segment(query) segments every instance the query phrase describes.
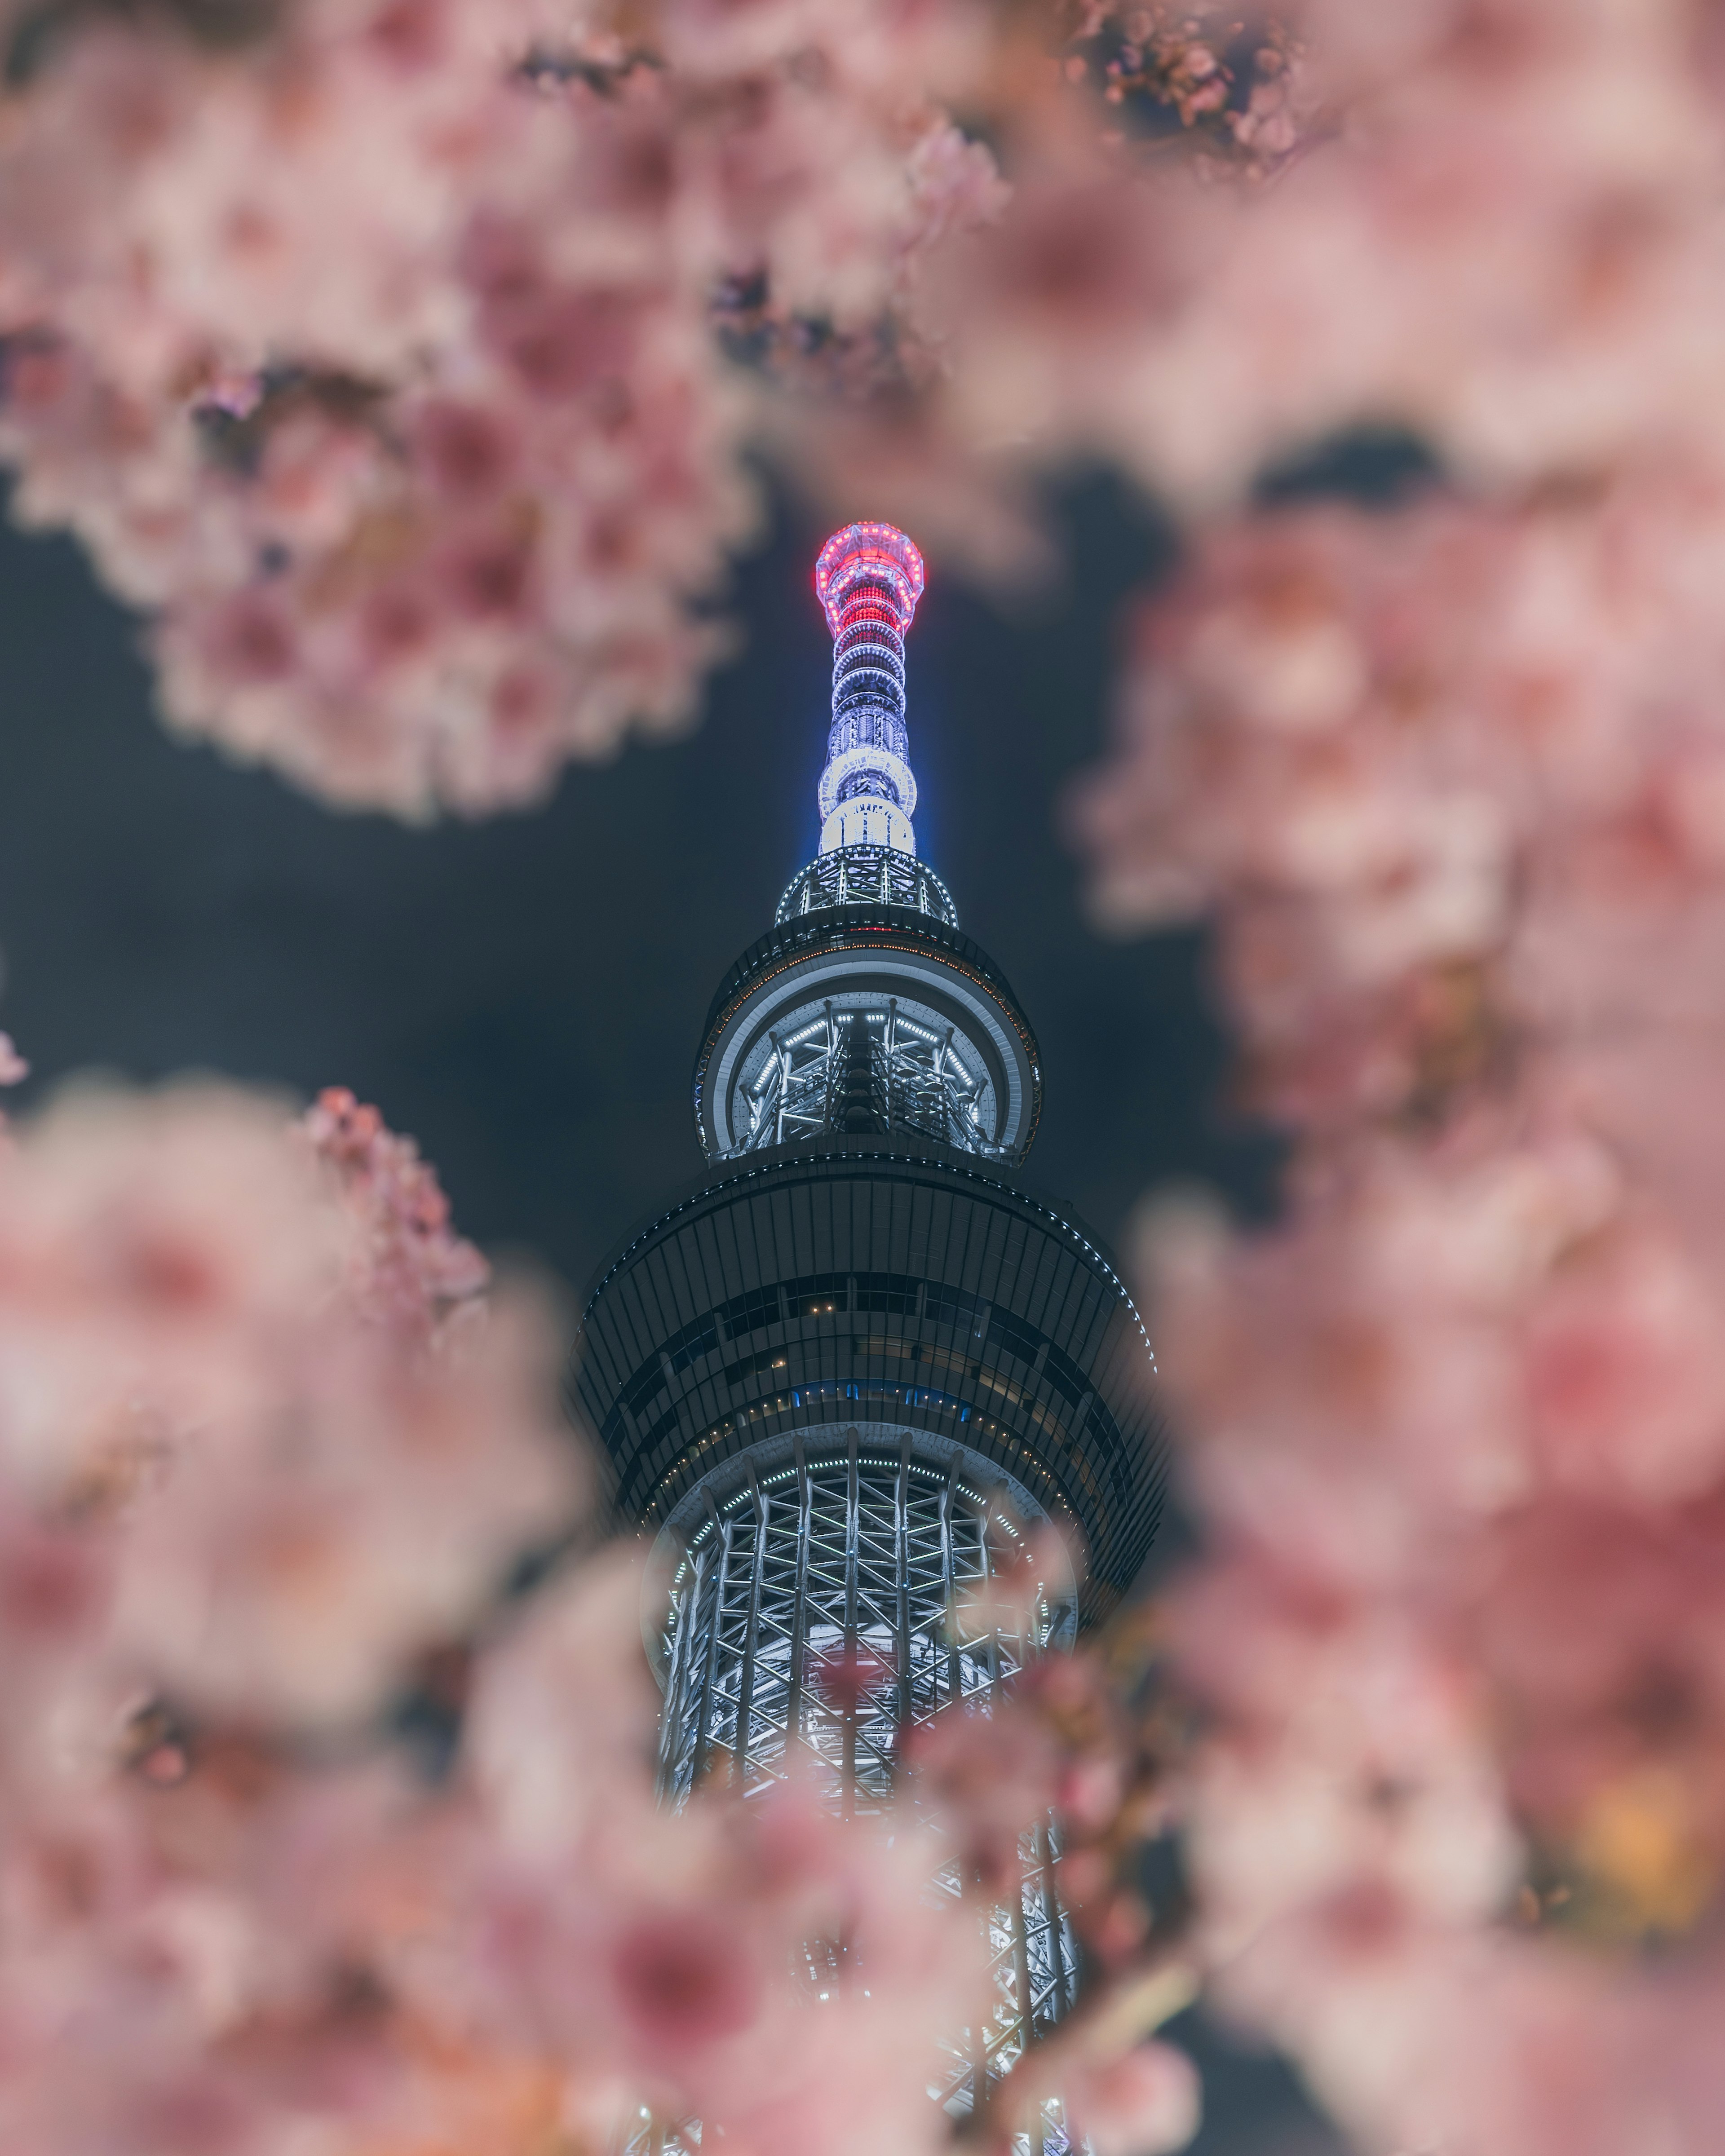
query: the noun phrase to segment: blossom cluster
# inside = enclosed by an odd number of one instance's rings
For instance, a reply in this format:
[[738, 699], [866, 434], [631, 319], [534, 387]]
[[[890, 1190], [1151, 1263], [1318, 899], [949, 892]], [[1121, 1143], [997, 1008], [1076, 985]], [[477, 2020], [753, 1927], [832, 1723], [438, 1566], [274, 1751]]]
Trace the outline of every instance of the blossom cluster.
[[[1710, 1105], [1720, 1065], [1721, 478], [1713, 402], [1686, 370], [1717, 346], [1715, 172], [1725, 141], [1699, 11], [1514, 3], [1478, 8], [1300, 8], [1301, 47], [1337, 122], [1254, 208], [1163, 352], [1197, 360], [1186, 475], [1209, 502], [1177, 574], [1133, 618], [1114, 762], [1076, 806], [1101, 914], [1118, 927], [1201, 918], [1239, 1054], [1238, 1096], [1290, 1137], [1282, 1218], [1249, 1235], [1195, 1199], [1150, 1209], [1142, 1244], [1204, 1556], [1168, 1604], [1174, 1666], [1200, 1717], [1180, 1802], [1199, 1910], [1196, 1950], [1221, 2001], [1281, 2042], [1363, 2147], [1536, 2155], [1708, 2144], [1723, 2093], [1704, 2030], [1719, 2011], [1721, 1613], [1714, 1582], [1725, 1551], [1724, 1155]], [[1250, 510], [1223, 500], [1261, 458], [1337, 426], [1392, 421], [1424, 441], [1430, 477], [1377, 506], [1273, 488]]]
[[608, 752], [631, 722], [658, 731], [681, 724], [725, 636], [707, 606], [754, 509], [742, 461], [748, 408], [723, 365], [713, 314], [723, 290], [759, 284], [781, 319], [854, 332], [881, 314], [933, 234], [988, 211], [995, 182], [985, 151], [960, 143], [926, 89], [961, 64], [963, 18], [909, 8], [891, 38], [862, 5], [665, 8], [646, 45], [608, 20], [457, 0], [300, 0], [252, 18], [86, 17], [74, 8], [17, 17], [0, 166], [0, 452], [19, 469], [15, 507], [28, 523], [70, 525], [121, 597], [151, 611], [166, 716], [344, 805], [480, 814], [542, 796], [566, 759]]
[[[571, 1517], [582, 1478], [555, 1422], [555, 1331], [536, 1292], [514, 1284], [478, 1306], [479, 1258], [439, 1221], [440, 1196], [424, 1169], [385, 1188], [345, 1161], [340, 1185], [317, 1156], [338, 1101], [319, 1111], [305, 1142], [288, 1133], [278, 1103], [190, 1084], [142, 1099], [100, 1090], [73, 1093], [19, 1132], [0, 1157], [0, 1460], [19, 1599], [8, 1701], [33, 1714], [44, 1681], [75, 1652], [92, 1712], [132, 1691], [185, 1710], [297, 1727], [336, 1727], [376, 1712], [428, 1641], [459, 1637], [488, 1604], [521, 1551]], [[32, 1726], [7, 1761], [25, 1785], [57, 1748], [47, 1727]], [[371, 1151], [400, 1143], [374, 1128]]]
[[1725, 1996], [1714, 1917], [1721, 1881], [1719, 1639], [1725, 1411], [1717, 1337], [1720, 1269], [1567, 1105], [1518, 1102], [1418, 1141], [1382, 1136], [1306, 1174], [1283, 1229], [1244, 1243], [1200, 1212], [1153, 1220], [1148, 1252], [1191, 1445], [1188, 1484], [1209, 1537], [1209, 1556], [1172, 1599], [1173, 1648], [1183, 1684], [1205, 1709], [1205, 1733], [1186, 1764], [1183, 1815], [1215, 1996], [1279, 2040], [1365, 2147], [1553, 2150], [1704, 2146], [1722, 2096], [1701, 2031]]
[[1271, 176], [1307, 139], [1322, 117], [1309, 90], [1304, 53], [1287, 19], [1249, 18], [1217, 7], [1122, 7], [1117, 0], [1079, 0], [1071, 11], [1065, 70], [1069, 82], [1099, 84], [1104, 101], [1152, 141], [1180, 130], [1195, 131], [1201, 145], [1192, 162], [1198, 174], [1237, 170], [1257, 182]]
[[1502, 1064], [1512, 1042], [1548, 1038], [1602, 1052], [1660, 993], [1645, 960], [1677, 933], [1704, 934], [1720, 880], [1724, 737], [1715, 691], [1725, 655], [1712, 597], [1725, 558], [1725, 490], [1707, 473], [1635, 466], [1590, 487], [1490, 501], [1428, 490], [1393, 516], [1324, 504], [1224, 523], [1201, 535], [1175, 590], [1144, 608], [1135, 625], [1120, 760], [1081, 811], [1099, 856], [1098, 907], [1122, 925], [1211, 913], [1223, 928], [1218, 954], [1255, 1104], [1308, 1129], [1436, 1111]]
[[[400, 1192], [342, 1191], [273, 1100], [190, 1084], [151, 1096], [76, 1091], [8, 1136], [0, 1164], [0, 1601], [8, 1672], [0, 1734], [0, 2019], [6, 2053], [0, 2143], [10, 2149], [279, 2147], [293, 2124], [285, 2088], [321, 2077], [332, 2113], [373, 2087], [372, 2028], [384, 2011], [361, 1941], [402, 1928], [412, 1839], [408, 1794], [391, 1771], [353, 1752], [352, 1734], [412, 1686], [421, 1657], [469, 1630], [523, 1548], [563, 1531], [578, 1511], [582, 1478], [555, 1422], [552, 1329], [537, 1297], [501, 1290], [490, 1309], [433, 1322], [356, 1290], [363, 1257]], [[473, 1254], [439, 1233], [428, 1236], [419, 1310], [474, 1287]], [[409, 1210], [435, 1210], [423, 1182]]]

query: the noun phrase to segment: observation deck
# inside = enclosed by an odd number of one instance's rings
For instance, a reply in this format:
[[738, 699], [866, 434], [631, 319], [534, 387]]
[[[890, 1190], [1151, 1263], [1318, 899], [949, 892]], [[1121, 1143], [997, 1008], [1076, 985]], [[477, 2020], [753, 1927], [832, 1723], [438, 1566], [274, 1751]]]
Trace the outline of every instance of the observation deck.
[[906, 905], [852, 902], [791, 914], [744, 952], [730, 970], [712, 1003], [693, 1079], [693, 1105], [700, 1143], [714, 1162], [824, 1134], [915, 1132], [999, 1163], [1021, 1160], [1032, 1142], [1042, 1106], [1041, 1055], [1027, 1017], [998, 966], [951, 921]]
[[1030, 1517], [1046, 1516], [1079, 1531], [1091, 1558], [1081, 1607], [1086, 1621], [1104, 1615], [1129, 1588], [1154, 1537], [1163, 1497], [1163, 1434], [1146, 1383], [1153, 1365], [1140, 1317], [1105, 1249], [1066, 1209], [968, 1152], [902, 1135], [834, 1138], [770, 1149], [694, 1181], [624, 1241], [601, 1270], [587, 1301], [572, 1403], [581, 1424], [614, 1464], [616, 1502], [623, 1515], [694, 1532], [707, 1513], [745, 1496], [750, 1479], [789, 1461], [798, 1445], [809, 1461], [845, 1452], [851, 1427], [911, 1438], [913, 1456], [966, 1470]]

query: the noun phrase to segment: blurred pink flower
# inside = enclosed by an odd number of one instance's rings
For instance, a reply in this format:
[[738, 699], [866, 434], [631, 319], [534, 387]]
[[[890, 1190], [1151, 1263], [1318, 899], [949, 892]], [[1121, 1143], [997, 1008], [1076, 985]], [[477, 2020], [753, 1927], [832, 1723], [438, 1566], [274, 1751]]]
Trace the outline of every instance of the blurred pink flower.
[[1065, 2099], [1072, 2128], [1101, 2156], [1157, 2156], [1183, 2147], [1195, 2134], [1199, 2123], [1198, 2083], [1191, 2064], [1183, 2053], [1165, 2044], [1152, 2043], [1136, 2048], [1066, 2087]]
[[452, 1234], [449, 1205], [433, 1169], [421, 1160], [413, 1142], [389, 1132], [375, 1107], [362, 1105], [345, 1089], [331, 1088], [322, 1093], [300, 1127], [321, 1159], [334, 1168], [357, 1229], [351, 1291], [364, 1312], [408, 1329], [425, 1331], [451, 1306], [478, 1293], [489, 1283], [490, 1269], [476, 1248]]
[[1502, 1071], [1519, 1028], [1598, 1026], [1622, 992], [1629, 940], [1640, 921], [1651, 931], [1630, 963], [1643, 999], [1658, 978], [1696, 978], [1699, 969], [1642, 965], [1656, 940], [1670, 961], [1678, 921], [1704, 921], [1698, 900], [1718, 879], [1707, 803], [1720, 743], [1712, 685], [1725, 658], [1708, 597], [1725, 528], [1725, 490], [1708, 471], [1650, 469], [1577, 498], [1484, 507], [1431, 494], [1393, 516], [1324, 506], [1224, 523], [1204, 536], [1190, 567], [1139, 617], [1116, 763], [1080, 798], [1078, 823], [1099, 862], [1098, 906], [1118, 926], [1216, 912], [1220, 977], [1245, 1033], [1246, 1090], [1258, 1104], [1315, 1128], [1414, 1109], [1428, 1114]]
[[[1168, 1203], [1145, 1215], [1143, 1251], [1207, 1554], [1170, 1601], [1175, 1666], [1204, 1717], [1181, 1793], [1204, 1956], [1218, 1999], [1291, 2049], [1322, 2097], [1368, 2144], [1614, 2151], [1653, 2133], [1701, 2146], [1717, 2090], [1679, 2037], [1719, 1996], [1710, 1931], [1722, 1884], [1714, 1543], [1725, 1470], [1725, 1369], [1716, 1344], [1725, 1257], [1712, 1204], [1724, 1165], [1705, 1091], [1724, 1037], [1712, 984], [1720, 910], [1708, 789], [1717, 733], [1713, 619], [1691, 575], [1716, 543], [1717, 483], [1702, 465], [1631, 469], [1581, 492], [1483, 507], [1434, 495], [1384, 516], [1329, 509], [1281, 512], [1221, 527], [1145, 618], [1123, 762], [1081, 807], [1117, 920], [1214, 916], [1220, 984], [1242, 1033], [1249, 1095], [1287, 1119], [1296, 1140], [1281, 1223], [1247, 1237], [1200, 1203]], [[1552, 2094], [1574, 2048], [1588, 2052], [1584, 2095]]]
[[[365, 1712], [420, 1645], [471, 1623], [520, 1548], [562, 1529], [579, 1485], [555, 1407], [556, 1334], [533, 1296], [511, 1288], [485, 1312], [470, 1301], [485, 1276], [477, 1255], [450, 1236], [440, 1193], [409, 1147], [357, 1109], [325, 1113], [324, 1140], [344, 1160], [347, 1196], [335, 1202], [275, 1104], [223, 1089], [181, 1087], [151, 1096], [72, 1095], [25, 1129], [0, 1164], [0, 1472], [22, 1506], [101, 1532], [113, 1605], [105, 1658], [126, 1679], [202, 1708], [291, 1719]], [[51, 1607], [49, 1543], [42, 1543], [41, 1604]], [[432, 1321], [454, 1297], [467, 1298], [459, 1322]]]
[[778, 316], [869, 336], [910, 293], [932, 240], [996, 214], [1004, 194], [987, 151], [957, 133], [937, 100], [973, 75], [980, 42], [964, 6], [901, 9], [890, 32], [862, 5], [715, 10], [688, 0], [658, 17], [650, 54], [606, 27], [457, 0], [302, 0], [240, 25], [225, 49], [149, 23], [68, 24], [23, 85], [0, 163], [0, 330], [8, 341], [0, 452], [20, 467], [18, 511], [28, 523], [72, 525], [121, 595], [150, 609], [168, 722], [277, 769], [332, 802], [419, 816], [487, 813], [542, 798], [565, 760], [606, 754], [629, 726], [664, 733], [685, 725], [726, 634], [705, 611], [756, 513], [742, 463], [752, 400], [719, 352], [711, 295], [725, 282], [764, 280]]
[[999, 1712], [952, 1710], [911, 1731], [905, 1748], [920, 1800], [957, 1842], [964, 1877], [973, 1877], [987, 1892], [998, 1894], [1021, 1876], [1020, 1840], [1029, 1829], [1046, 1815], [1056, 1794], [1060, 1762], [1054, 1738], [1037, 1718], [1006, 1707]]

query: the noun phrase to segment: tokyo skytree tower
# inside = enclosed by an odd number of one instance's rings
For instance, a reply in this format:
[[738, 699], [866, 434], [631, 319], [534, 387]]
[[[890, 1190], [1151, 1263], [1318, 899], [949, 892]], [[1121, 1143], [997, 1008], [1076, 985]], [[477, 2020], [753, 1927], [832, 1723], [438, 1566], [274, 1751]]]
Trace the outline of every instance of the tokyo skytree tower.
[[[952, 896], [916, 851], [904, 645], [925, 582], [922, 556], [902, 531], [866, 522], [836, 532], [820, 552], [814, 583], [834, 640], [832, 716], [819, 793], [820, 850], [780, 898], [773, 926], [732, 965], [711, 1005], [695, 1066], [692, 1105], [706, 1169], [634, 1231], [600, 1270], [584, 1310], [573, 1387], [577, 1415], [613, 1463], [619, 1510], [656, 1532], [673, 1587], [660, 1651], [661, 1789], [673, 1803], [716, 1775], [746, 1797], [783, 1774], [793, 1737], [824, 1758], [846, 1811], [871, 1810], [892, 1790], [901, 1732], [957, 1701], [984, 1705], [1029, 1657], [1065, 1647], [1132, 1584], [1155, 1532], [1163, 1489], [1147, 1339], [1125, 1287], [1086, 1229], [1019, 1178], [1040, 1115], [1043, 1072], [1034, 1033], [999, 967], [960, 930]], [[1055, 1893], [1052, 1830], [1040, 1828], [1023, 1843], [1021, 1892], [988, 1918], [996, 2008], [984, 2027], [952, 2031], [930, 2096], [957, 2119], [1074, 1999], [1076, 1948]], [[1029, 1634], [953, 1628], [951, 1614], [1046, 1520], [1075, 1529], [1089, 1556], [1088, 1580], [1047, 1579]], [[645, 2122], [631, 2148], [655, 2155], [699, 2145], [699, 2123]], [[1019, 2148], [1045, 2156], [1068, 2148], [1055, 2107]], [[883, 1673], [857, 1702], [856, 1669]]]

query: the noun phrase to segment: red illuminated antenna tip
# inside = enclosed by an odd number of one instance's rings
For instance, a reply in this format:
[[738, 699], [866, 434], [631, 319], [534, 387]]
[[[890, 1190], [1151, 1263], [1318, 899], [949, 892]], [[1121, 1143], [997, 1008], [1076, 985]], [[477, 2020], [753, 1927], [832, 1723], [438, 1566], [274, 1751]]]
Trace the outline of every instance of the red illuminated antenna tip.
[[908, 629], [926, 583], [923, 558], [915, 543], [898, 528], [886, 523], [861, 522], [850, 524], [833, 534], [821, 550], [815, 570], [815, 586], [833, 636], [840, 634], [847, 599], [858, 586], [866, 584], [892, 594], [899, 635]]

